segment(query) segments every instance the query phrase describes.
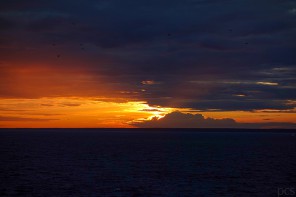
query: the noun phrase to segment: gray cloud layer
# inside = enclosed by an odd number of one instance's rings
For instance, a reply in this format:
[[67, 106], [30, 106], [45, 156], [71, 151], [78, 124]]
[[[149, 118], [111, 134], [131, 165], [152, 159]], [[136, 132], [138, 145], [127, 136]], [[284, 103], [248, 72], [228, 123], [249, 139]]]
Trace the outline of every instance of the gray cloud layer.
[[142, 122], [136, 122], [132, 123], [132, 125], [143, 128], [292, 128], [296, 128], [296, 123], [287, 123], [283, 122], [277, 123], [239, 123], [232, 119], [227, 118], [225, 119], [220, 119], [206, 118], [200, 114], [195, 114], [195, 115], [187, 113], [188, 114], [177, 111], [170, 113], [160, 119], [155, 118]]
[[[51, 62], [51, 66], [70, 71], [76, 70], [75, 62], [86, 62], [87, 66], [81, 63], [77, 66], [92, 73], [91, 79], [77, 79], [80, 88], [88, 90], [90, 82], [95, 85], [87, 92], [87, 96], [100, 96], [100, 87], [105, 86], [114, 91], [113, 96], [145, 100], [151, 105], [185, 107], [202, 110], [246, 110], [267, 109], [290, 110], [296, 106], [288, 101], [296, 99], [296, 72], [295, 68], [296, 62], [296, 15], [293, 11], [296, 7], [295, 0], [239, 0], [186, 0], [182, 1], [172, 0], [146, 0], [142, 1], [130, 0], [103, 0], [95, 1], [91, 0], [63, 1], [10, 0], [1, 2], [0, 15], [0, 75], [1, 79], [0, 97], [36, 97], [60, 95], [60, 87], [49, 89], [47, 93], [35, 91], [34, 94], [16, 92], [13, 87], [15, 83], [4, 71], [8, 68], [19, 67], [8, 63], [17, 59], [26, 62]], [[142, 81], [153, 81], [158, 82], [153, 84], [143, 84]], [[66, 94], [76, 96], [74, 91]], [[100, 80], [104, 78], [104, 85]]]

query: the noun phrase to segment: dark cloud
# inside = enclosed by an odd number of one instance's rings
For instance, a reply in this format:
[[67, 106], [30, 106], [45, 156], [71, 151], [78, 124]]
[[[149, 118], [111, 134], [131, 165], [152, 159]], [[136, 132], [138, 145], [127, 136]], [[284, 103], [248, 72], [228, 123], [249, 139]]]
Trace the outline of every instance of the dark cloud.
[[176, 111], [166, 115], [162, 118], [158, 119], [156, 117], [146, 121], [142, 122], [136, 122], [130, 123], [134, 126], [145, 128], [296, 128], [296, 123], [284, 123], [286, 122], [278, 123], [239, 123], [232, 119], [227, 118], [223, 119], [219, 119], [207, 118], [200, 114], [195, 114], [195, 115], [187, 113], [183, 113]]
[[23, 117], [9, 116], [0, 116], [0, 121], [46, 121], [59, 120], [57, 119], [49, 119], [41, 118], [43, 119], [39, 118], [27, 118]]
[[162, 110], [156, 109], [143, 109], [138, 111], [152, 112], [164, 112]]
[[276, 101], [270, 100], [266, 101], [266, 100], [238, 99], [236, 101], [234, 97], [233, 99], [213, 100], [209, 99], [205, 100], [199, 100], [199, 101], [184, 99], [174, 99], [174, 101], [168, 101], [165, 99], [163, 100], [159, 99], [155, 101], [155, 100], [149, 101], [153, 105], [157, 105], [155, 104], [160, 103], [163, 105], [167, 107], [171, 106], [172, 107], [177, 107], [197, 109], [205, 111], [209, 110], [222, 111], [249, 111], [265, 109], [282, 110], [294, 109], [295, 108], [295, 104], [288, 104], [287, 101], [277, 100]]
[[[181, 1], [173, 0], [146, 0], [142, 1], [128, 0], [124, 1], [118, 0], [56, 1], [13, 0], [2, 2], [0, 10], [0, 97], [23, 97], [28, 98], [52, 96], [101, 96], [105, 94], [120, 98], [129, 98], [133, 100], [144, 100], [152, 105], [156, 105], [192, 108], [198, 110], [218, 109], [220, 110], [293, 109], [295, 105], [287, 105], [288, 100], [295, 100], [295, 86], [296, 26], [295, 1], [261, 0], [257, 1], [241, 0], [187, 0]], [[56, 72], [64, 73], [65, 77], [46, 79], [59, 83], [45, 91], [33, 87], [40, 83], [41, 79], [19, 81], [12, 77], [15, 70], [31, 65], [42, 65], [45, 61], [49, 67], [62, 69]], [[90, 78], [79, 78], [74, 75], [69, 79], [67, 75], [80, 69], [90, 74]], [[33, 88], [15, 88], [16, 81]], [[256, 82], [268, 82], [279, 84], [275, 86], [264, 85]], [[17, 60], [29, 63], [24, 65], [13, 64]], [[74, 93], [78, 88], [80, 93]], [[102, 91], [103, 87], [109, 91]], [[8, 68], [13, 70], [7, 73]], [[36, 71], [36, 76], [41, 74]], [[240, 97], [234, 95], [246, 95]]]
[[77, 107], [81, 105], [81, 103], [62, 103], [61, 106], [73, 107]]
[[43, 103], [45, 104], [41, 104], [41, 106], [49, 107], [53, 107], [55, 105], [51, 104], [49, 104]]
[[227, 128], [236, 127], [237, 123], [232, 119], [219, 119], [205, 118], [200, 114], [186, 114], [176, 111], [165, 115], [165, 117], [161, 119], [157, 119], [156, 117], [151, 120], [143, 122], [138, 123], [134, 123], [133, 125], [141, 127], [156, 128]]
[[66, 115], [64, 114], [55, 114], [51, 113], [53, 114], [45, 113], [36, 113], [32, 114], [33, 113], [27, 115], [31, 115], [44, 116], [55, 116]]
[[0, 107], [0, 111], [4, 111], [7, 112], [5, 111], [10, 112], [25, 112], [32, 111], [34, 110], [29, 110], [15, 109], [4, 108]]
[[15, 24], [11, 21], [3, 17], [0, 17], [0, 29], [1, 31], [9, 29], [13, 27], [14, 25]]

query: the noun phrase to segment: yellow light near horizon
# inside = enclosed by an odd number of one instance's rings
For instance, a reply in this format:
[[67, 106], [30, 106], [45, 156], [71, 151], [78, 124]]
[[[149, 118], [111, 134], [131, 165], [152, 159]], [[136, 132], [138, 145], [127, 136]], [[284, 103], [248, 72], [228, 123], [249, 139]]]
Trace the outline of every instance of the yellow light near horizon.
[[22, 99], [2, 99], [0, 102], [0, 127], [14, 127], [12, 128], [27, 127], [31, 128], [36, 127], [40, 128], [47, 127], [62, 127], [79, 128], [114, 127], [132, 127], [128, 122], [138, 119], [148, 119], [156, 116], [159, 118], [172, 111], [170, 108], [163, 108], [151, 107], [143, 101], [121, 102], [110, 102], [97, 100], [96, 98], [62, 97], [58, 97], [56, 98]]

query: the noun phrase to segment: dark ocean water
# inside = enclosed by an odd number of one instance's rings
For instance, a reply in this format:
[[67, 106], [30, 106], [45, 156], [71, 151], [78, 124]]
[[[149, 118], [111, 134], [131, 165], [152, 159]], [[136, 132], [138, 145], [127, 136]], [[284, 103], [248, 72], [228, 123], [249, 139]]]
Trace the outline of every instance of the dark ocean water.
[[0, 196], [253, 196], [278, 196], [279, 188], [289, 188], [296, 191], [296, 138], [294, 134], [281, 132], [241, 132], [237, 130], [230, 132], [220, 130], [216, 132], [204, 130], [113, 130], [99, 129], [95, 130], [81, 129], [61, 129], [9, 130], [1, 129], [0, 134]]

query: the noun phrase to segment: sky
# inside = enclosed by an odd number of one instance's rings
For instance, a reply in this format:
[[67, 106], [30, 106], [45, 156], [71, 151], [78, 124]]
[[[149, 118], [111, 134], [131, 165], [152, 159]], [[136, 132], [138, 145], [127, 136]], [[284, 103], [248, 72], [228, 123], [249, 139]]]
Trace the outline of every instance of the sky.
[[296, 4], [294, 0], [141, 0], [2, 0], [0, 8], [0, 127], [63, 127], [83, 127], [87, 128], [106, 127], [190, 127], [281, 128], [296, 128]]

